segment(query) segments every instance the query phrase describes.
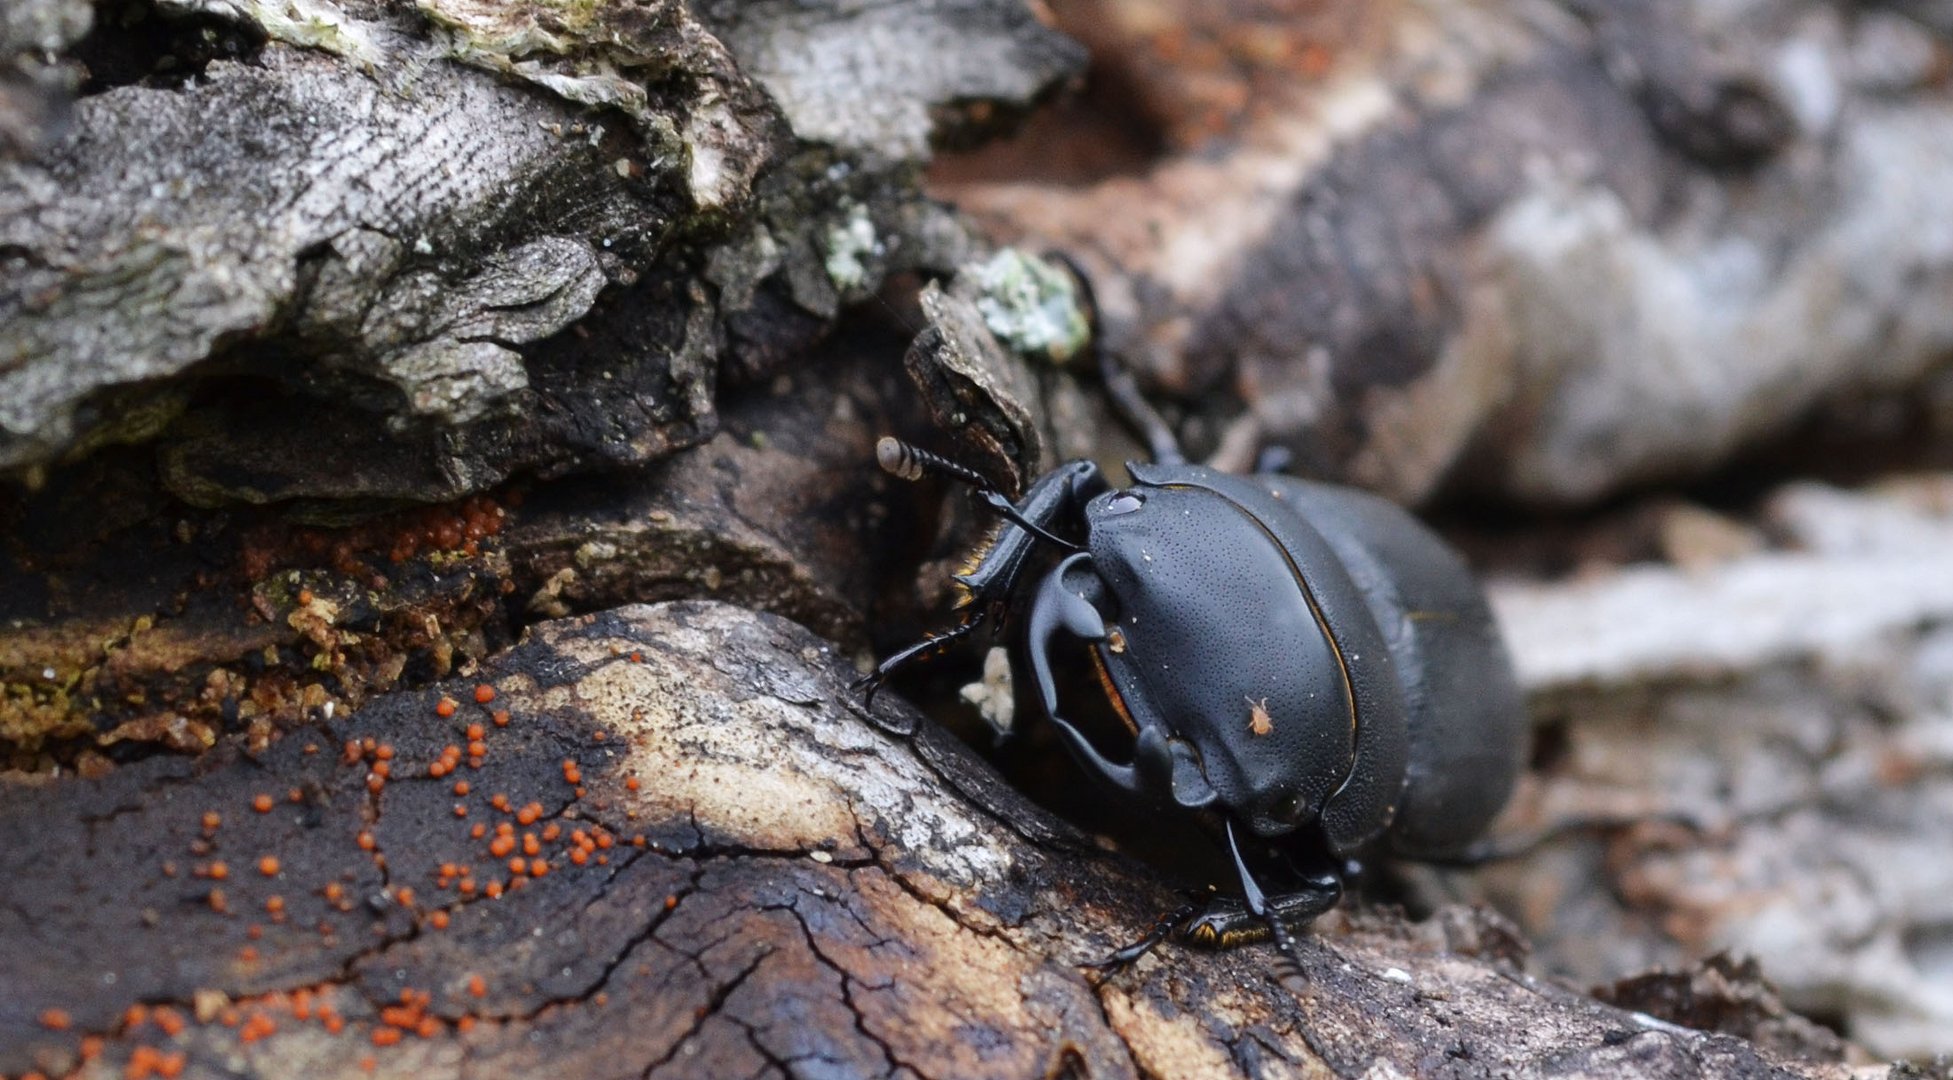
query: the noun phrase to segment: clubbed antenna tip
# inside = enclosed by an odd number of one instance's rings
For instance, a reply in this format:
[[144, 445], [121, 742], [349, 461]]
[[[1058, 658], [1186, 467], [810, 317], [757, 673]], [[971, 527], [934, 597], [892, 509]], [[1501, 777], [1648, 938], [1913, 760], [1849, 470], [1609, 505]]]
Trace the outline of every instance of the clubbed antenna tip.
[[931, 472], [964, 482], [981, 491], [993, 491], [993, 487], [984, 477], [973, 469], [956, 463], [890, 436], [884, 436], [877, 442], [876, 453], [879, 466], [892, 475], [908, 481], [916, 481]]
[[913, 482], [921, 479], [925, 471], [921, 462], [917, 460], [913, 448], [891, 436], [884, 436], [877, 442], [876, 455], [879, 466], [886, 472], [901, 479]]

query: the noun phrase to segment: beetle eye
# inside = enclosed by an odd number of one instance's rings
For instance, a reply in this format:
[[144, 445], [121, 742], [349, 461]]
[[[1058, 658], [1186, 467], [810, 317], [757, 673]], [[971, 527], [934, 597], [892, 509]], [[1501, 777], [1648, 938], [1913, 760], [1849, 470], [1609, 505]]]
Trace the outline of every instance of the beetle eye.
[[1290, 794], [1277, 802], [1272, 808], [1275, 819], [1287, 823], [1294, 823], [1299, 821], [1302, 811], [1302, 802], [1298, 795]]
[[1104, 509], [1105, 515], [1119, 515], [1129, 513], [1137, 510], [1142, 506], [1144, 501], [1142, 497], [1129, 491], [1122, 491], [1111, 498], [1107, 503]]

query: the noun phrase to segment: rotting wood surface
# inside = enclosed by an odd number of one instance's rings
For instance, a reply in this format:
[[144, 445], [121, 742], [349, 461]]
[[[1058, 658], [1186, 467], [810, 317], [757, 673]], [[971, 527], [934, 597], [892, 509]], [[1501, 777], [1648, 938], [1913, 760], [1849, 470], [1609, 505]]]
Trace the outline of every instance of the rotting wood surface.
[[156, 757], [93, 781], [8, 780], [0, 952], [9, 958], [0, 1008], [0, 1070], [119, 1075], [140, 1057], [192, 1076], [1066, 1076], [1373, 1075], [1846, 1076], [1843, 1065], [1783, 1061], [1732, 1035], [1697, 1032], [1598, 1003], [1522, 973], [1520, 946], [1497, 919], [1457, 908], [1415, 927], [1386, 915], [1331, 920], [1303, 945], [1311, 992], [1285, 994], [1254, 947], [1216, 954], [1169, 948], [1102, 983], [1077, 967], [1129, 938], [1175, 898], [1142, 869], [1105, 853], [1009, 791], [968, 752], [891, 699], [867, 716], [845, 688], [853, 669], [800, 627], [724, 605], [681, 601], [542, 624], [473, 680], [381, 698], [355, 715], [292, 734], [254, 757], [223, 749], [198, 760]]

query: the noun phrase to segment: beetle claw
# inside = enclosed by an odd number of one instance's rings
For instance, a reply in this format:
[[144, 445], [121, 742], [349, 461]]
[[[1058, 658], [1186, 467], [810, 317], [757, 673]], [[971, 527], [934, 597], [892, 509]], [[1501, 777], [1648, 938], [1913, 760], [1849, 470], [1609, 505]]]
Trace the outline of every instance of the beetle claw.
[[872, 708], [874, 698], [886, 681], [886, 676], [878, 670], [861, 676], [850, 683], [850, 690], [862, 695], [864, 708]]

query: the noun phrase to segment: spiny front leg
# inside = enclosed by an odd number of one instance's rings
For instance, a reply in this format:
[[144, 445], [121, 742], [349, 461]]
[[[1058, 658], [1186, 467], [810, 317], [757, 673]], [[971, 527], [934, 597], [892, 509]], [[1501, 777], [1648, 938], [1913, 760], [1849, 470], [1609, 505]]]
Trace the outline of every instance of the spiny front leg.
[[1117, 950], [1101, 960], [1080, 965], [1109, 976], [1133, 964], [1183, 927], [1203, 911], [1204, 905], [1199, 903], [1187, 903], [1172, 911], [1162, 914], [1152, 927], [1140, 939]]
[[985, 622], [988, 616], [988, 607], [971, 608], [961, 624], [948, 630], [928, 633], [924, 639], [901, 650], [880, 662], [874, 670], [856, 680], [850, 688], [862, 693], [864, 706], [871, 707], [874, 697], [893, 672], [906, 663], [919, 657], [940, 655], [958, 640], [972, 632]]

